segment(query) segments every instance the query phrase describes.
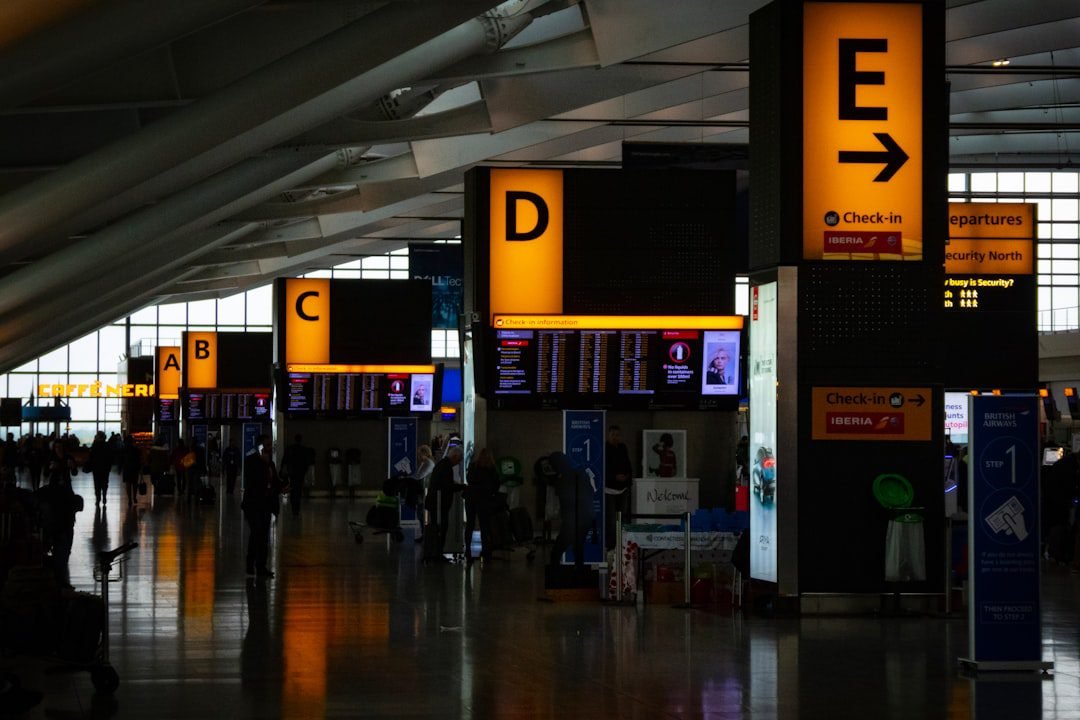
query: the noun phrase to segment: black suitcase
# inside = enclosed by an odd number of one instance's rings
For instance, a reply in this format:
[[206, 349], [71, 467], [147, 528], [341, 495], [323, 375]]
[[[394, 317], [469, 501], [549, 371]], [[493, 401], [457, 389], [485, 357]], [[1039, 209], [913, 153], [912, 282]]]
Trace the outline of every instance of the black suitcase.
[[216, 499], [216, 491], [212, 486], [208, 485], [200, 487], [198, 494], [199, 502], [202, 504], [213, 504]]
[[515, 508], [509, 512], [509, 519], [510, 529], [514, 540], [519, 543], [531, 542], [534, 538], [532, 521], [530, 516], [525, 508]]
[[397, 509], [388, 506], [375, 504], [371, 507], [368, 512], [365, 519], [368, 526], [374, 529], [388, 530], [392, 530], [398, 527], [399, 523], [398, 513]]
[[427, 511], [428, 521], [424, 527], [423, 532], [422, 557], [424, 562], [441, 560], [443, 555], [439, 540], [439, 534], [438, 519], [440, 515], [438, 511], [441, 506], [441, 499], [436, 494], [436, 508], [435, 512]]

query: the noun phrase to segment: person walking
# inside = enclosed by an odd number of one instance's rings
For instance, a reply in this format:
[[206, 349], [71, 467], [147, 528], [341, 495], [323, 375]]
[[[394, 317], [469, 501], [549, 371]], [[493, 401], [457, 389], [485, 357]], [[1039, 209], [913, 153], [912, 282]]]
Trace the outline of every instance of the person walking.
[[275, 574], [268, 568], [269, 540], [271, 517], [277, 515], [279, 510], [279, 485], [276, 468], [273, 461], [272, 443], [269, 436], [264, 435], [259, 438], [258, 446], [248, 454], [244, 463], [245, 488], [241, 506], [249, 528], [249, 538], [246, 556], [246, 574], [272, 578]]
[[302, 434], [295, 434], [294, 443], [286, 448], [282, 461], [283, 469], [287, 472], [289, 487], [289, 498], [293, 517], [299, 517], [302, 496], [304, 488], [304, 480], [308, 471], [314, 460], [314, 450], [303, 445]]
[[93, 477], [96, 500], [96, 504], [105, 504], [109, 478], [114, 461], [113, 454], [103, 431], [98, 431], [91, 446], [87, 466]]
[[584, 541], [593, 519], [592, 505], [594, 492], [591, 482], [586, 474], [573, 466], [568, 457], [561, 450], [551, 454], [551, 464], [557, 473], [556, 488], [560, 509], [560, 530], [553, 544], [549, 563], [553, 567], [559, 566], [563, 555], [568, 548], [573, 550], [575, 567], [579, 570], [584, 570]]
[[[434, 552], [424, 559], [433, 560], [446, 559], [443, 554], [450, 515], [455, 493], [465, 488], [454, 481], [454, 467], [460, 464], [463, 454], [460, 445], [449, 448], [446, 456], [434, 465], [431, 476], [429, 492], [425, 499], [425, 505], [429, 518], [429, 523], [424, 532], [425, 536], [432, 532], [437, 533], [437, 539], [434, 543]], [[425, 542], [425, 552], [429, 546]], [[437, 526], [431, 527], [433, 521]]]
[[224, 451], [222, 457], [222, 462], [226, 480], [226, 494], [233, 495], [241, 464], [241, 455], [235, 441], [231, 440], [228, 446]]

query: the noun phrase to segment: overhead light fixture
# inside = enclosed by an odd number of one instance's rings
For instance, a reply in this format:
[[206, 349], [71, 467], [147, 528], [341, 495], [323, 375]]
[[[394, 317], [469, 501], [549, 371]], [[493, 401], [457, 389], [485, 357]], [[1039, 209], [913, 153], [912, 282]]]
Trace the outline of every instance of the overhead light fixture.
[[992, 61], [992, 67], [1004, 67], [1010, 65], [1010, 60], [1006, 58]]

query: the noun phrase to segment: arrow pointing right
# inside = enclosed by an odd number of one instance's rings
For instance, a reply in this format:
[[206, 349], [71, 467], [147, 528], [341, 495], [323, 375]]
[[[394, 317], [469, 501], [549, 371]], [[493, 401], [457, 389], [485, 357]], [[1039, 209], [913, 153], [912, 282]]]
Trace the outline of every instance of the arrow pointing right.
[[888, 182], [899, 169], [905, 164], [909, 157], [888, 133], [874, 133], [874, 135], [885, 149], [884, 151], [839, 151], [839, 163], [865, 163], [872, 164], [883, 163], [886, 165], [872, 181], [877, 182]]
[[920, 394], [919, 394], [910, 399], [913, 403], [920, 407], [924, 404], [925, 398]]

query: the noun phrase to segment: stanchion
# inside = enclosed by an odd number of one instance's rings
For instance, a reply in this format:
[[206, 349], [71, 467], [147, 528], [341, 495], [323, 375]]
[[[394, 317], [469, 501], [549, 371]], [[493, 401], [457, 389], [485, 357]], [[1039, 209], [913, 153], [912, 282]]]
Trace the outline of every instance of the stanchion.
[[623, 572], [623, 559], [625, 551], [623, 536], [622, 513], [621, 510], [616, 513], [616, 528], [615, 532], [616, 538], [615, 545], [616, 552], [615, 556], [616, 586], [616, 601], [621, 603], [623, 599], [623, 585], [624, 581]]
[[684, 581], [684, 603], [680, 607], [690, 608], [691, 604], [691, 522], [691, 512], [686, 512], [684, 516], [684, 550], [685, 558]]

